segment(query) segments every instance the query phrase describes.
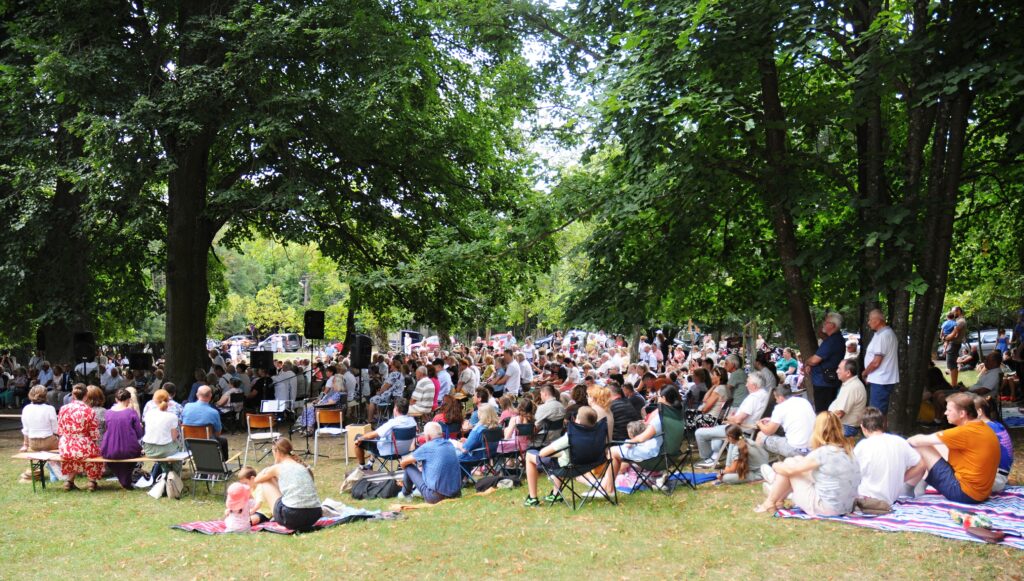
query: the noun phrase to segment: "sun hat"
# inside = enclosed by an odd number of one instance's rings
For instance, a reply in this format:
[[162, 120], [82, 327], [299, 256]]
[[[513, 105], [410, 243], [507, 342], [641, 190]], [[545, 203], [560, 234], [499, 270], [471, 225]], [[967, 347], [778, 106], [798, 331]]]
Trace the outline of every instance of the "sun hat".
[[250, 498], [250, 490], [248, 486], [237, 482], [230, 485], [227, 492], [227, 497], [226, 506], [228, 510], [235, 511], [243, 509], [247, 504]]

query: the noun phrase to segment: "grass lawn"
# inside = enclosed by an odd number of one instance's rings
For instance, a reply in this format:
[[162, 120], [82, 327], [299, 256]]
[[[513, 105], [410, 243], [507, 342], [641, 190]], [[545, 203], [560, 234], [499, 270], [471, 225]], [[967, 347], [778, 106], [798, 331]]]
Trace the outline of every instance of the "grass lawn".
[[[690, 578], [746, 579], [759, 578], [820, 579], [846, 578], [945, 579], [959, 577], [1019, 579], [1024, 571], [1024, 550], [953, 541], [920, 534], [882, 533], [840, 524], [777, 519], [751, 512], [761, 497], [761, 485], [730, 487], [701, 486], [696, 492], [683, 490], [669, 497], [647, 492], [624, 498], [618, 508], [596, 502], [573, 515], [564, 507], [522, 508], [523, 489], [478, 496], [470, 492], [462, 500], [408, 513], [403, 520], [349, 524], [313, 534], [288, 537], [267, 533], [210, 537], [168, 529], [174, 523], [220, 518], [223, 510], [222, 496], [207, 496], [203, 487], [197, 500], [154, 500], [143, 492], [122, 492], [114, 482], [102, 482], [100, 492], [64, 492], [55, 486], [33, 495], [31, 485], [15, 483], [26, 462], [9, 460], [0, 465], [0, 503], [9, 522], [0, 535], [3, 552], [2, 578], [17, 579], [61, 575], [73, 578], [335, 578], [352, 574], [392, 579], [453, 577], [466, 578], [568, 578], [583, 575], [593, 578]], [[391, 501], [358, 502], [337, 493], [345, 468], [337, 442], [326, 449], [331, 458], [318, 463], [317, 478], [321, 495], [368, 508], [385, 508]], [[1011, 483], [1024, 484], [1024, 433], [1016, 430], [1017, 461]], [[17, 430], [0, 431], [0, 451], [9, 458], [21, 443]], [[240, 450], [244, 441], [234, 435], [231, 450]]]

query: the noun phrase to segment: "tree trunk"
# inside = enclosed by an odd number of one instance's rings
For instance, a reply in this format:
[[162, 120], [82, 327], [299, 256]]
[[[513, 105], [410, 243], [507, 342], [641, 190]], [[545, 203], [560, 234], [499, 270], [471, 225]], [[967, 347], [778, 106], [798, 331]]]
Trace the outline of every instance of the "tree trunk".
[[[40, 268], [32, 279], [38, 287], [34, 292], [40, 299], [39, 303], [48, 307], [40, 329], [44, 337], [46, 357], [53, 364], [74, 362], [73, 347], [73, 334], [77, 332], [93, 330], [94, 325], [91, 304], [91, 278], [89, 270], [90, 245], [83, 231], [82, 219], [89, 194], [84, 187], [76, 187], [66, 179], [61, 178], [56, 181], [46, 236], [38, 255]], [[61, 124], [55, 138], [55, 147], [69, 165], [80, 159], [83, 154], [83, 141], [72, 135]]]
[[349, 301], [346, 320], [346, 332], [342, 348], [340, 355], [343, 357], [348, 356], [351, 350], [351, 347], [355, 339], [356, 332], [355, 323], [355, 312], [357, 308], [356, 298], [357, 292], [354, 287], [350, 287]]
[[176, 165], [168, 179], [168, 221], [166, 291], [167, 314], [166, 321], [166, 357], [165, 376], [168, 381], [187, 389], [196, 368], [206, 368], [209, 361], [205, 351], [207, 312], [210, 297], [208, 287], [208, 260], [214, 227], [206, 217], [208, 156], [211, 141], [208, 136], [202, 136], [179, 148], [173, 158]]
[[[762, 104], [764, 111], [764, 127], [766, 143], [766, 158], [768, 170], [762, 196], [770, 211], [777, 251], [786, 283], [786, 298], [797, 344], [805, 358], [817, 351], [818, 343], [808, 301], [806, 297], [806, 286], [802, 272], [797, 260], [799, 252], [792, 215], [788, 208], [787, 197], [789, 174], [786, 161], [786, 150], [785, 117], [779, 95], [778, 76], [772, 45], [768, 43], [759, 62]], [[808, 397], [813, 403], [813, 390], [808, 390]]]
[[924, 226], [918, 251], [917, 272], [928, 286], [914, 301], [912, 323], [910, 327], [906, 363], [901, 366], [901, 382], [897, 389], [898, 416], [893, 417], [893, 430], [906, 432], [913, 426], [927, 380], [928, 368], [937, 331], [937, 327], [947, 286], [954, 221], [962, 173], [963, 156], [967, 143], [967, 124], [975, 95], [964, 85], [954, 95], [945, 98], [938, 108], [931, 154], [927, 197], [924, 214]]

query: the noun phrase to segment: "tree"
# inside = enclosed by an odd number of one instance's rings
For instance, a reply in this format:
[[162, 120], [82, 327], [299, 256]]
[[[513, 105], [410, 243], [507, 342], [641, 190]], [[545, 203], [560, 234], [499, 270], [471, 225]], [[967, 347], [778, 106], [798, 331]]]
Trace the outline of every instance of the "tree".
[[[183, 381], [202, 361], [210, 293], [209, 248], [222, 226], [231, 225], [228, 237], [244, 236], [249, 224], [276, 238], [316, 243], [359, 273], [394, 266], [431, 236], [471, 243], [476, 232], [464, 221], [480, 212], [511, 213], [524, 194], [522, 141], [514, 124], [534, 94], [533, 73], [519, 53], [520, 38], [489, 17], [484, 2], [385, 5], [359, 0], [267, 4], [262, 2], [189, 0], [173, 3], [91, 1], [72, 3], [41, 1], [20, 16], [59, 42], [34, 46], [36, 62], [65, 62], [64, 80], [86, 71], [97, 79], [113, 79], [113, 86], [65, 82], [66, 92], [76, 101], [106, 100], [114, 93], [129, 103], [81, 119], [82, 133], [109, 136], [92, 162], [153, 189], [166, 183], [166, 259], [167, 373], [171, 381]], [[450, 291], [444, 300], [462, 300]]]

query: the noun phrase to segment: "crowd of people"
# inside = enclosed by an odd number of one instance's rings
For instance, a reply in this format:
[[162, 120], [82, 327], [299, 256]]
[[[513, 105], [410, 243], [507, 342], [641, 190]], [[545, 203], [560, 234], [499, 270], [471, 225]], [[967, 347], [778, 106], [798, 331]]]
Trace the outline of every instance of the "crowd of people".
[[[227, 459], [226, 423], [257, 411], [264, 400], [290, 401], [297, 432], [315, 429], [315, 408], [333, 407], [350, 417], [362, 414], [376, 426], [361, 438], [355, 458], [367, 470], [373, 457], [400, 454], [406, 495], [434, 502], [459, 496], [466, 467], [482, 460], [485, 433], [502, 432], [501, 452], [524, 451], [521, 469], [528, 482], [527, 507], [539, 504], [537, 479], [542, 466], [566, 462], [568, 442], [563, 428], [570, 422], [591, 427], [605, 421], [611, 468], [601, 484], [607, 491], [638, 462], [657, 456], [663, 442], [660, 412], [666, 405], [679, 411], [696, 440], [697, 468], [714, 471], [723, 484], [766, 481], [767, 499], [757, 510], [771, 510], [789, 498], [810, 514], [845, 514], [861, 498], [891, 503], [902, 494], [920, 494], [924, 481], [957, 502], [980, 502], [1005, 485], [1013, 452], [1005, 428], [988, 417], [994, 400], [1007, 386], [1001, 374], [1003, 351], [985, 359], [986, 373], [969, 389], [942, 381], [947, 389], [931, 389], [928, 396], [952, 428], [906, 440], [885, 432], [884, 420], [894, 385], [899, 382], [897, 338], [877, 309], [867, 317], [873, 334], [860, 362], [860, 344], [842, 339], [842, 317], [832, 312], [822, 321], [820, 346], [810, 355], [788, 348], [776, 350], [759, 340], [750, 367], [744, 366], [744, 352], [709, 338], [692, 345], [671, 344], [661, 332], [631, 348], [622, 336], [557, 334], [548, 346], [536, 347], [532, 341], [497, 349], [479, 341], [450, 348], [374, 354], [368, 370], [355, 369], [341, 353], [309, 360], [275, 361], [272, 369], [254, 369], [236, 353], [209, 352], [209, 366], [196, 370], [193, 383], [181, 388], [165, 381], [161, 361], [150, 369], [130, 370], [125, 357], [108, 352], [80, 369], [51, 365], [38, 353], [27, 368], [6, 364], [5, 398], [25, 398], [23, 450], [59, 450], [65, 489], [73, 490], [81, 474], [93, 491], [106, 468], [88, 458], [169, 457], [181, 450], [182, 426], [207, 426]], [[274, 448], [275, 466], [239, 480], [254, 497], [241, 504], [241, 488], [227, 513], [238, 522], [280, 517], [302, 527], [314, 522], [312, 473], [291, 454], [290, 442], [283, 438]], [[133, 465], [107, 464], [124, 489], [133, 487]], [[414, 427], [419, 445], [400, 445], [393, 435]], [[952, 312], [954, 325], [943, 337], [950, 352], [957, 350], [957, 314]], [[554, 432], [560, 436], [539, 443], [535, 436]], [[177, 473], [181, 463], [166, 463]]]

